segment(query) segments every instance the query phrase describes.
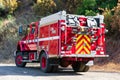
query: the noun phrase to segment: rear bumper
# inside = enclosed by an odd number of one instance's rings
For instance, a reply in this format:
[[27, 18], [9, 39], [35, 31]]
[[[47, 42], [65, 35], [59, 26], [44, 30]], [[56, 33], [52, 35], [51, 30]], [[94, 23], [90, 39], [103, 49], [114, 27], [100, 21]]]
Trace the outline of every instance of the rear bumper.
[[109, 57], [109, 55], [91, 55], [79, 54], [71, 54], [69, 55], [62, 55], [59, 57], [76, 57], [80, 58], [78, 57], [85, 58], [89, 58], [102, 57]]

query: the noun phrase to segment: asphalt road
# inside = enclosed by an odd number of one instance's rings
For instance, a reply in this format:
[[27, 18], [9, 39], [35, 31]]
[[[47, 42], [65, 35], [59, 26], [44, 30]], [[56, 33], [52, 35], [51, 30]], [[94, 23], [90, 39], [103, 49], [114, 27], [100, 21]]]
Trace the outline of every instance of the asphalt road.
[[109, 72], [93, 71], [89, 71], [84, 73], [82, 72], [77, 73], [73, 72], [73, 70], [69, 68], [70, 69], [66, 68], [68, 69], [58, 69], [60, 70], [56, 73], [45, 73], [41, 72], [38, 65], [33, 65], [35, 64], [31, 65], [33, 66], [29, 65], [24, 68], [21, 68], [17, 67], [13, 64], [0, 64], [0, 80], [120, 80], [120, 73], [118, 72], [119, 73], [115, 72]]

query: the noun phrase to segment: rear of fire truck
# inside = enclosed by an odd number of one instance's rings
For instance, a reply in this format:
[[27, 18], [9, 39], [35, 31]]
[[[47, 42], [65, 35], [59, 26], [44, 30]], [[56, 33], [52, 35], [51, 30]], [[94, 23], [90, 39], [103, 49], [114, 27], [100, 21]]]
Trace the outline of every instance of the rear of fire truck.
[[108, 57], [105, 52], [105, 34], [107, 30], [105, 29], [105, 25], [103, 21], [104, 17], [102, 15], [94, 16], [84, 16], [78, 15], [66, 14], [65, 22], [64, 20], [61, 24], [61, 50], [60, 54], [61, 60], [60, 65], [63, 67], [68, 67], [66, 66], [71, 65], [74, 71], [77, 72], [85, 72], [89, 70], [89, 66], [93, 65], [94, 58], [97, 57]]

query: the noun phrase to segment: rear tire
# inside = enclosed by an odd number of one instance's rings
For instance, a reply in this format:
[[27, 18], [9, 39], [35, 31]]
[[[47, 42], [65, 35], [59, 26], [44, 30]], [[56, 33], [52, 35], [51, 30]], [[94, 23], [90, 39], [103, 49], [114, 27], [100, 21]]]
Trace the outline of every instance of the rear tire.
[[89, 70], [89, 66], [85, 66], [83, 72], [87, 72]]
[[26, 66], [26, 62], [22, 62], [23, 58], [22, 56], [22, 52], [17, 52], [15, 58], [15, 63], [17, 67], [25, 67]]
[[51, 72], [51, 68], [53, 67], [51, 67], [49, 58], [46, 57], [48, 56], [44, 53], [42, 53], [40, 58], [40, 62], [41, 70], [46, 73]]
[[75, 72], [87, 72], [89, 70], [89, 66], [86, 66], [85, 62], [76, 62], [72, 64], [72, 67]]
[[81, 63], [83, 62], [76, 62], [72, 64], [72, 68], [74, 71], [75, 72], [82, 72], [83, 71], [85, 66]]

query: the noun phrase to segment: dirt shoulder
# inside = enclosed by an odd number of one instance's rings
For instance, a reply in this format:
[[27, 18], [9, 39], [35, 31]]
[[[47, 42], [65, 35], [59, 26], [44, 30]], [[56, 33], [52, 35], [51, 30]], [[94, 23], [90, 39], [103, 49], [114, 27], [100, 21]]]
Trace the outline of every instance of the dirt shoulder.
[[120, 64], [110, 63], [110, 62], [107, 64], [101, 65], [97, 65], [91, 66], [90, 70], [95, 71], [104, 71], [107, 72], [105, 71], [110, 72], [120, 72]]

